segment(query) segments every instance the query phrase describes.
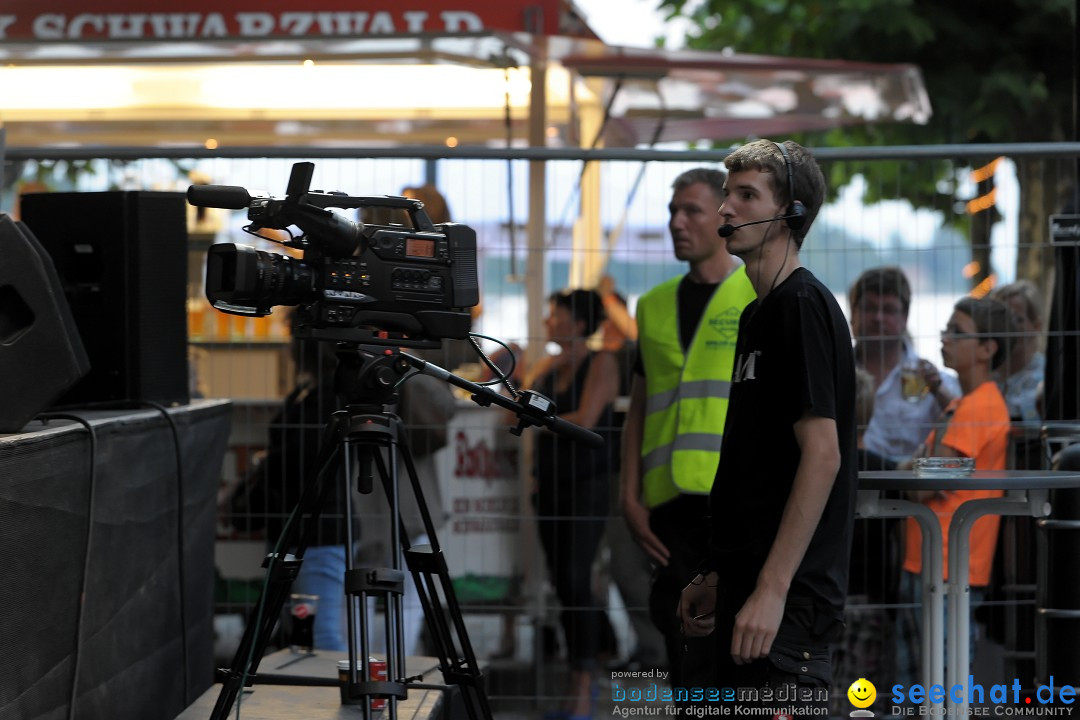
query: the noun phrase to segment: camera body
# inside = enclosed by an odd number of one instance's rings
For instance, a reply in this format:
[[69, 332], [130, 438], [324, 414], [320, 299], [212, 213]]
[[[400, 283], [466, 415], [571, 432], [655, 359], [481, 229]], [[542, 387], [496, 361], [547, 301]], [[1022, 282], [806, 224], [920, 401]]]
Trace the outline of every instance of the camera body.
[[[479, 302], [475, 230], [463, 224], [432, 224], [420, 201], [396, 196], [356, 197], [308, 190], [313, 163], [295, 163], [284, 200], [260, 194], [252, 196], [243, 188], [223, 186], [190, 186], [187, 199], [194, 205], [248, 210], [248, 233], [267, 228], [289, 231], [291, 239], [282, 244], [304, 251], [301, 259], [231, 243], [211, 245], [207, 255], [206, 296], [215, 309], [232, 314], [265, 316], [277, 305], [297, 305], [293, 331], [298, 335], [345, 341], [371, 342], [373, 338], [395, 333], [394, 344], [467, 337], [471, 324], [470, 308]], [[332, 212], [326, 208], [381, 208], [395, 210], [407, 217], [409, 224], [358, 224]], [[297, 226], [304, 234], [295, 238], [287, 228]]]

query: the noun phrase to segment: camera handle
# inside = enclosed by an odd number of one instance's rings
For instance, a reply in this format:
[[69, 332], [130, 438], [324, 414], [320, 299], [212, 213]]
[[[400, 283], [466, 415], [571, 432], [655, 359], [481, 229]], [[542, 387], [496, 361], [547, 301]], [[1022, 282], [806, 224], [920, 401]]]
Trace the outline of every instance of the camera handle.
[[481, 406], [497, 405], [514, 413], [518, 419], [518, 425], [510, 431], [519, 436], [526, 427], [535, 426], [545, 427], [558, 434], [565, 435], [576, 441], [581, 442], [592, 447], [600, 447], [604, 442], [603, 438], [594, 432], [558, 417], [554, 402], [540, 393], [530, 390], [522, 391], [517, 400], [506, 397], [488, 387], [471, 382], [429, 362], [402, 352], [399, 357], [420, 372], [439, 379], [470, 392], [472, 401]]
[[530, 390], [521, 391], [516, 399], [506, 397], [486, 386], [469, 381], [425, 360], [385, 346], [340, 343], [338, 354], [339, 364], [335, 381], [338, 392], [350, 403], [361, 399], [386, 404], [394, 402], [396, 386], [405, 379], [410, 368], [468, 391], [472, 401], [481, 406], [497, 405], [514, 413], [518, 420], [518, 425], [510, 431], [519, 436], [525, 428], [532, 426], [545, 427], [552, 431], [592, 447], [600, 447], [604, 442], [603, 438], [594, 432], [558, 417], [554, 402], [540, 393]]

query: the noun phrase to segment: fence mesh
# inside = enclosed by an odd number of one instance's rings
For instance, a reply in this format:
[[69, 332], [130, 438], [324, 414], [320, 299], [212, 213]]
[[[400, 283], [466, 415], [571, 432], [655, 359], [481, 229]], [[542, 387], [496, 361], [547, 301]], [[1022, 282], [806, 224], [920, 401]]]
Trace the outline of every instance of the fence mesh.
[[[1050, 327], [1051, 316], [1075, 319], [1075, 299], [1053, 291], [1054, 274], [1061, 256], [1048, 242], [1050, 214], [1076, 214], [1077, 164], [1073, 155], [1019, 152], [985, 157], [959, 146], [928, 158], [894, 153], [821, 153], [821, 166], [833, 189], [805, 244], [801, 262], [829, 287], [849, 314], [848, 289], [868, 267], [899, 266], [912, 284], [906, 331], [918, 355], [942, 366], [940, 337], [959, 298], [1023, 280], [1031, 281], [1030, 320], [1016, 338], [1032, 337], [1043, 352], [1049, 336], [1063, 342], [1076, 337], [1076, 325]], [[394, 194], [432, 181], [446, 198], [453, 221], [469, 224], [477, 233], [482, 302], [473, 330], [525, 350], [520, 361], [556, 351], [546, 337], [529, 332], [550, 307], [529, 302], [529, 282], [539, 282], [542, 295], [608, 275], [632, 312], [642, 292], [686, 270], [673, 256], [667, 224], [672, 181], [681, 171], [717, 162], [682, 159], [671, 152], [627, 160], [607, 158], [589, 161], [599, 179], [583, 181], [584, 160], [547, 158], [542, 247], [529, 237], [529, 160], [509, 153], [496, 159], [338, 157], [317, 159], [312, 188], [356, 195]], [[502, 713], [554, 709], [564, 688], [565, 643], [534, 511], [533, 438], [510, 435], [505, 414], [456, 394], [452, 419], [411, 419], [433, 450], [420, 467], [435, 478], [425, 485], [475, 648], [489, 670], [489, 689]], [[242, 624], [258, 593], [261, 557], [273, 539], [269, 531], [292, 509], [273, 500], [288, 497], [307, 458], [286, 457], [266, 470], [270, 437], [285, 438], [285, 453], [308, 454], [334, 400], [305, 405], [301, 416], [283, 414], [284, 401], [297, 387], [326, 388], [333, 363], [325, 348], [297, 347], [291, 340], [286, 307], [261, 320], [224, 315], [211, 309], [204, 296], [204, 256], [211, 243], [246, 243], [268, 252], [283, 252], [279, 245], [245, 234], [243, 211], [189, 209], [188, 327], [193, 393], [234, 400], [234, 423], [221, 483], [217, 546], [218, 600], [222, 638]], [[183, 191], [193, 182], [244, 186], [283, 196], [293, 157], [221, 157], [49, 160], [20, 155], [3, 205], [17, 208], [16, 194], [50, 189]], [[1034, 678], [1035, 530], [1032, 519], [1010, 518], [1003, 525], [994, 582], [979, 613], [986, 641], [999, 648], [1004, 677]], [[667, 662], [633, 630], [649, 627], [641, 592], [620, 595], [613, 573], [633, 571], [640, 589], [648, 584], [647, 569], [617, 569], [633, 548], [619, 517], [614, 464], [593, 520], [606, 534], [593, 561], [593, 589], [602, 610], [601, 680], [633, 658], [647, 668]], [[888, 677], [893, 656], [891, 618], [898, 611], [896, 523], [861, 519], [864, 526], [856, 559], [872, 584], [850, 598], [850, 612], [859, 619], [876, 668], [853, 668], [838, 656], [836, 686], [844, 687], [857, 676]], [[1040, 468], [1048, 465], [1039, 432], [1045, 415], [1015, 417], [1012, 467]], [[478, 359], [455, 348], [430, 358], [471, 379], [485, 375]], [[370, 498], [359, 498], [360, 546], [377, 542], [381, 511]], [[602, 432], [617, 443], [625, 397]], [[261, 472], [264, 492], [254, 500], [245, 488]], [[622, 396], [634, 354], [622, 354]], [[566, 613], [593, 613], [591, 608], [568, 607]], [[228, 642], [218, 650], [228, 660]]]

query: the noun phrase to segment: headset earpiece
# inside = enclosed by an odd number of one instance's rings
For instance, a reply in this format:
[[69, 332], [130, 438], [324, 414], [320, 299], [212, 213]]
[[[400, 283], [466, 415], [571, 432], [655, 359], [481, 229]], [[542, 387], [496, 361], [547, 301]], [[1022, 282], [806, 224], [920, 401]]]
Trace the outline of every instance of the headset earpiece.
[[795, 191], [793, 179], [793, 171], [791, 159], [785, 144], [773, 141], [783, 156], [787, 174], [790, 203], [784, 213], [788, 227], [796, 232], [802, 229], [806, 222], [807, 210], [803, 203], [795, 199]]
[[788, 209], [786, 223], [793, 230], [798, 231], [802, 229], [806, 222], [807, 210], [802, 202], [795, 200]]

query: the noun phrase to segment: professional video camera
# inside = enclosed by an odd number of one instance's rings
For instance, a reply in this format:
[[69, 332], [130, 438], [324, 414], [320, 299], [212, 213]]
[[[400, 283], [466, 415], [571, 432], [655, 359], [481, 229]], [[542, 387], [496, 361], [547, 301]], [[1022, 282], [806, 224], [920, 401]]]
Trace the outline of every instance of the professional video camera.
[[[299, 305], [293, 329], [298, 336], [371, 343], [392, 334], [387, 343], [408, 346], [436, 346], [442, 338], [467, 338], [470, 326], [470, 308], [479, 302], [475, 231], [466, 225], [450, 223], [434, 225], [418, 200], [393, 196], [353, 197], [337, 192], [309, 191], [314, 163], [294, 163], [284, 200], [234, 186], [190, 185], [187, 200], [194, 206], [247, 210], [250, 223], [243, 229], [253, 235], [263, 228], [284, 230], [291, 238], [281, 244], [304, 251], [302, 259], [257, 250], [251, 246], [228, 243], [211, 245], [207, 258], [206, 293], [211, 304], [220, 311], [236, 315], [266, 316], [274, 305]], [[382, 208], [403, 211], [412, 225], [355, 223], [327, 209], [332, 208]], [[297, 227], [303, 233], [295, 237], [289, 227]]]

